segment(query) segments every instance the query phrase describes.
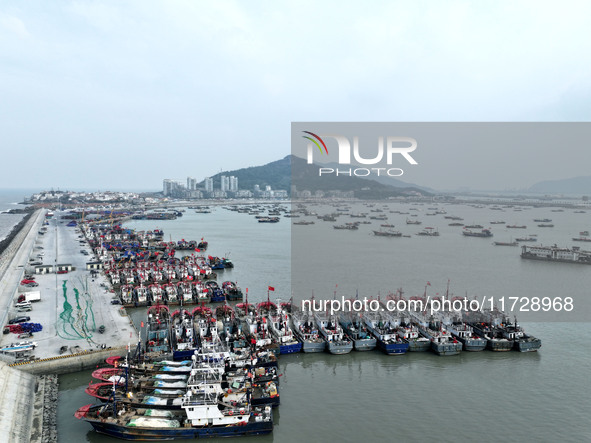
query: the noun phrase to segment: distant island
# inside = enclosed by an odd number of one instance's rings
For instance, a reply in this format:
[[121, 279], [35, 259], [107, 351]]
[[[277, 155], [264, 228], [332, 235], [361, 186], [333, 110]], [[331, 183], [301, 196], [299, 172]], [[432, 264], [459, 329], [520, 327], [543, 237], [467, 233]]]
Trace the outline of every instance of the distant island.
[[568, 194], [587, 195], [591, 195], [591, 176], [580, 176], [578, 177], [559, 180], [552, 180], [542, 181], [535, 184], [528, 188], [527, 192], [533, 193], [550, 194]]

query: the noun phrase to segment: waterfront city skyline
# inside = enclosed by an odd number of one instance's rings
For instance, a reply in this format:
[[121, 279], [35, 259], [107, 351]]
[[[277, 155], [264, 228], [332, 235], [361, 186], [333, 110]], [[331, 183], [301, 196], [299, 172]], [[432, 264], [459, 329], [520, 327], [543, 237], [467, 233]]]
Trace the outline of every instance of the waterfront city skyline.
[[[282, 158], [290, 152], [290, 123], [294, 121], [588, 121], [591, 115], [591, 81], [586, 74], [590, 67], [586, 20], [591, 4], [575, 1], [568, 9], [555, 2], [481, 2], [373, 3], [370, 12], [362, 5], [331, 2], [310, 5], [289, 2], [278, 5], [261, 2], [128, 2], [31, 2], [0, 7], [0, 54], [5, 68], [0, 76], [4, 107], [1, 126], [5, 149], [2, 188], [104, 189], [107, 182], [112, 188], [160, 190], [162, 175], [204, 177], [226, 170], [262, 165]], [[559, 148], [562, 161], [555, 152], [538, 152], [535, 146], [525, 146], [519, 153], [520, 162], [511, 161], [515, 153], [500, 145], [481, 162], [482, 147], [475, 146], [469, 151], [447, 147], [446, 164], [427, 160], [401, 179], [440, 190], [467, 186], [476, 189], [522, 189], [542, 180], [586, 175], [589, 152], [567, 141]]]

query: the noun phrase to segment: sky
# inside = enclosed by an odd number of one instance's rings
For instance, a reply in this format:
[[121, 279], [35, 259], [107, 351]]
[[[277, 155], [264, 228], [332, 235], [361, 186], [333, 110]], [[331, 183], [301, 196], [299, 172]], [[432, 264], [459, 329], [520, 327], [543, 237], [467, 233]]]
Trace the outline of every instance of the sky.
[[[591, 44], [588, 31], [591, 3], [580, 1], [348, 1], [206, 1], [183, 0], [37, 1], [0, 3], [0, 127], [2, 152], [0, 188], [121, 189], [161, 190], [163, 178], [185, 180], [188, 175], [200, 180], [217, 172], [268, 163], [290, 154], [290, 122], [484, 122], [589, 121], [591, 116]], [[450, 149], [449, 156], [462, 166], [457, 171], [424, 169], [425, 185], [442, 190], [456, 187], [487, 188], [525, 187], [541, 180], [589, 175], [590, 151], [570, 146], [569, 155], [578, 155], [570, 168], [556, 168], [551, 155], [544, 155], [526, 172], [509, 170], [501, 183], [490, 183], [484, 174], [462, 175], [482, 163], [477, 154], [469, 158]], [[498, 158], [511, 158], [502, 146], [498, 148]]]

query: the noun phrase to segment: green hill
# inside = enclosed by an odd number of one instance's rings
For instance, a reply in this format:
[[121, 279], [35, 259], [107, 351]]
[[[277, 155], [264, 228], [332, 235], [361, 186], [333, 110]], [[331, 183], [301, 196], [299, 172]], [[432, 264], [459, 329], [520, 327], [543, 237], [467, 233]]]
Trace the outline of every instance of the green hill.
[[[287, 156], [280, 160], [269, 163], [265, 165], [245, 168], [237, 170], [221, 172], [213, 176], [214, 185], [214, 189], [219, 189], [221, 184], [221, 175], [238, 177], [239, 189], [252, 190], [257, 183], [263, 189], [267, 186], [271, 186], [273, 190], [279, 190], [281, 189], [289, 191], [291, 186], [291, 156]], [[203, 186], [203, 182], [199, 185]]]
[[312, 192], [319, 191], [353, 191], [356, 198], [363, 198], [378, 199], [419, 193], [423, 195], [431, 195], [428, 191], [393, 178], [391, 180], [391, 185], [360, 177], [338, 176], [327, 175], [318, 177], [318, 165], [310, 165], [303, 159], [288, 154], [285, 158], [260, 166], [250, 167], [237, 170], [220, 172], [212, 177], [214, 181], [214, 188], [219, 189], [222, 175], [238, 177], [239, 189], [252, 190], [257, 183], [263, 190], [268, 185], [274, 190], [284, 189], [291, 193], [291, 185], [295, 185], [298, 191], [308, 190]]

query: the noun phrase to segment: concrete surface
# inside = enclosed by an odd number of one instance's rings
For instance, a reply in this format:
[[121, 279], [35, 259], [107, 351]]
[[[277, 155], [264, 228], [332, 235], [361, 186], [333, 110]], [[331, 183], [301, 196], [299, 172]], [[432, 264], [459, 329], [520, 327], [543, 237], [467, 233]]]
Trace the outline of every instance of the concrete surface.
[[[60, 355], [60, 349], [65, 346], [65, 354], [77, 353], [111, 347], [125, 346], [130, 343], [135, 346], [138, 340], [138, 335], [130, 319], [120, 306], [109, 304], [114, 295], [106, 289], [109, 285], [107, 280], [101, 273], [94, 279], [86, 268], [86, 262], [96, 260], [78, 228], [66, 226], [69, 220], [62, 220], [65, 211], [55, 211], [55, 216], [50, 220], [45, 235], [38, 234], [45, 217], [45, 211], [39, 211], [31, 220], [30, 229], [23, 229], [15, 241], [21, 236], [19, 249], [11, 248], [13, 256], [0, 283], [0, 304], [4, 317], [2, 325], [7, 324], [9, 319], [22, 315], [30, 316], [30, 322], [40, 323], [44, 329], [30, 338], [38, 345], [33, 353], [35, 358], [45, 359]], [[71, 264], [76, 269], [66, 274], [56, 274], [34, 275], [39, 287], [27, 288], [19, 284], [25, 272], [34, 274], [34, 266], [29, 266], [30, 258], [38, 260], [44, 265]], [[14, 307], [19, 292], [41, 291], [41, 301], [32, 303], [32, 311], [19, 313]], [[14, 334], [1, 334], [0, 347], [23, 340]], [[102, 324], [106, 327], [105, 333], [101, 334], [97, 330]], [[81, 254], [82, 249], [89, 251], [89, 255]]]

